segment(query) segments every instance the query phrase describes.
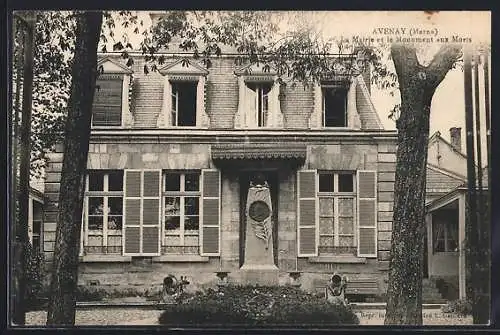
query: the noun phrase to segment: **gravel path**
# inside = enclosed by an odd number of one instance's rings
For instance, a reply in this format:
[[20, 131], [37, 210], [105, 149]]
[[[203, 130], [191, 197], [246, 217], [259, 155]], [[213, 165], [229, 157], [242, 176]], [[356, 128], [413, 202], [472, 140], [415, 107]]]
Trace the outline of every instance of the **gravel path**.
[[[157, 321], [162, 311], [158, 310], [150, 310], [126, 308], [121, 308], [86, 310], [77, 310], [76, 315], [75, 325], [134, 325], [157, 324]], [[27, 312], [26, 320], [27, 325], [45, 326], [47, 314], [45, 311]]]
[[[126, 308], [117, 308], [109, 309], [100, 308], [92, 310], [77, 310], [76, 315], [76, 325], [157, 325], [158, 319], [162, 311], [158, 310], [150, 310]], [[438, 310], [424, 310], [423, 314], [424, 320], [424, 325], [472, 325], [472, 317], [463, 317], [465, 318], [454, 317], [442, 313]], [[356, 312], [360, 320], [360, 325], [384, 325], [384, 320], [385, 310], [369, 309], [364, 310], [360, 310]], [[31, 312], [27, 313], [27, 325], [38, 326], [45, 326], [47, 312], [41, 311], [39, 312]]]

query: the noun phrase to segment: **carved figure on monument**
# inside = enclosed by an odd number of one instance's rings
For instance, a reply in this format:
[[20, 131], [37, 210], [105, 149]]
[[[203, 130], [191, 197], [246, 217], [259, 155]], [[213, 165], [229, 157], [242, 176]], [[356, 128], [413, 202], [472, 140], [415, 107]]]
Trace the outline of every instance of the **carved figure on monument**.
[[264, 242], [265, 248], [267, 251], [269, 248], [269, 243], [272, 236], [272, 206], [269, 186], [260, 173], [250, 183], [250, 187], [248, 192], [246, 212], [247, 224], [250, 224], [253, 228], [256, 237]]

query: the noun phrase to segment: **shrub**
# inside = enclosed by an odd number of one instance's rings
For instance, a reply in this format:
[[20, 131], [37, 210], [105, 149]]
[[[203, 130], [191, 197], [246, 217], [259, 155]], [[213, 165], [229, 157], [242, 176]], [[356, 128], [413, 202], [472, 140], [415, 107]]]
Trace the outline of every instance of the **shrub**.
[[89, 286], [79, 285], [77, 288], [76, 300], [79, 301], [101, 301], [108, 297], [108, 293], [105, 289], [98, 286]]
[[248, 325], [301, 324], [330, 325], [335, 324], [358, 324], [359, 320], [349, 307], [341, 305], [334, 305], [321, 298], [294, 287], [286, 286], [271, 287], [263, 286], [228, 286], [219, 291], [212, 289], [197, 292], [193, 295], [185, 299], [180, 304], [166, 307], [159, 319], [161, 325], [198, 324], [244, 324]]
[[472, 313], [472, 304], [468, 301], [463, 299], [459, 299], [457, 300], [451, 301], [446, 304], [446, 305], [442, 307], [442, 312], [445, 313], [454, 314], [460, 316], [464, 316], [471, 315]]

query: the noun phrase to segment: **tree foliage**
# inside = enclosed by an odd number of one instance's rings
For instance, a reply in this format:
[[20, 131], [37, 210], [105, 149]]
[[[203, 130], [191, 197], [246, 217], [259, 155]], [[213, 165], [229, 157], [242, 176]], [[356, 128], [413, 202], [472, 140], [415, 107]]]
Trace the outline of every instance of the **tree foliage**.
[[[74, 23], [69, 12], [44, 11], [36, 13], [34, 61], [34, 73], [32, 109], [31, 158], [31, 173], [34, 178], [42, 176], [46, 161], [45, 154], [51, 151], [55, 143], [59, 142], [62, 138], [71, 78], [70, 65], [72, 56], [71, 51], [74, 38], [73, 33]], [[13, 60], [22, 55], [23, 43], [23, 30], [19, 28], [14, 36], [14, 49]], [[19, 79], [22, 89], [22, 73], [18, 67], [14, 65], [13, 78], [13, 94], [16, 90], [16, 85]], [[20, 112], [14, 100], [13, 114]], [[22, 23], [18, 22], [18, 26], [22, 27]]]

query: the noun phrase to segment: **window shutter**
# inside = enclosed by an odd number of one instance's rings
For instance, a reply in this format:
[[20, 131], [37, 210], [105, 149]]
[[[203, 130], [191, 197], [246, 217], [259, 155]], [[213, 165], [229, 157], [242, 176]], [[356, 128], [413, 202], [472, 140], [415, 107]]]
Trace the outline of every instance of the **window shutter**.
[[96, 85], [98, 86], [94, 95], [92, 125], [94, 126], [121, 126], [122, 122], [122, 104], [123, 82], [123, 78], [114, 79], [106, 78], [97, 81]]
[[318, 254], [319, 235], [318, 224], [318, 201], [316, 196], [317, 192], [317, 185], [316, 170], [303, 170], [298, 172], [297, 182], [298, 180], [298, 224], [297, 232], [298, 240], [298, 257], [317, 256]]
[[357, 206], [358, 208], [358, 257], [377, 257], [377, 186], [376, 171], [359, 170], [357, 174], [357, 180], [358, 190], [357, 188], [358, 200]]
[[161, 221], [160, 210], [161, 180], [161, 170], [143, 170], [143, 186], [142, 209], [142, 255], [147, 255], [151, 256], [160, 255], [160, 225]]
[[123, 241], [124, 251], [124, 255], [137, 255], [152, 256], [160, 254], [160, 206], [161, 184], [161, 170], [125, 170], [124, 223], [124, 236]]
[[219, 170], [207, 170], [202, 170], [202, 203], [200, 217], [201, 217], [200, 234], [200, 254], [203, 256], [220, 256], [220, 191], [221, 179]]

